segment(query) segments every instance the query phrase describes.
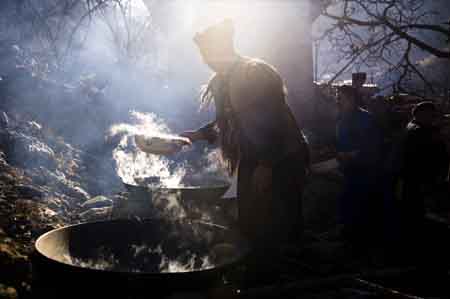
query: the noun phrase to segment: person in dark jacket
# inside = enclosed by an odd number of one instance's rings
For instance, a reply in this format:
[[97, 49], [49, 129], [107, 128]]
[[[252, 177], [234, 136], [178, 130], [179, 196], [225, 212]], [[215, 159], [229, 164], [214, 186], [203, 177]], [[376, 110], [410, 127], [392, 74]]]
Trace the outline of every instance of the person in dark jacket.
[[347, 241], [356, 246], [365, 245], [368, 240], [374, 238], [375, 218], [383, 216], [376, 214], [382, 204], [382, 198], [375, 198], [382, 195], [381, 189], [383, 186], [378, 185], [381, 172], [381, 152], [383, 140], [381, 130], [370, 113], [358, 106], [357, 94], [354, 88], [349, 86], [343, 86], [338, 89], [338, 105], [340, 112], [340, 117], [337, 124], [336, 143], [337, 155], [340, 169], [344, 176], [344, 187], [339, 199], [339, 219], [343, 228], [343, 234]]
[[236, 53], [233, 43], [234, 28], [230, 20], [209, 27], [195, 36], [194, 40], [199, 48], [204, 61], [215, 73], [202, 93], [202, 104], [214, 103], [216, 111], [216, 119], [198, 130], [185, 132], [183, 136], [188, 137], [191, 141], [204, 140], [217, 143], [221, 149], [223, 159], [231, 175], [237, 171], [238, 177], [237, 193], [238, 201], [238, 223], [241, 231], [251, 243], [252, 247], [264, 254], [264, 248], [275, 248], [299, 239], [302, 231], [302, 193], [309, 162], [309, 152], [307, 143], [286, 102], [286, 89], [282, 79], [274, 67], [261, 60], [242, 56]]
[[424, 197], [426, 188], [433, 185], [441, 179], [443, 180], [447, 176], [449, 167], [449, 158], [443, 138], [440, 134], [439, 129], [436, 125], [436, 121], [439, 117], [436, 107], [432, 102], [420, 102], [413, 110], [413, 119], [407, 126], [403, 144], [403, 166], [401, 170], [401, 178], [403, 183], [401, 205], [402, 220], [406, 238], [411, 241], [423, 234], [423, 224], [425, 213]]

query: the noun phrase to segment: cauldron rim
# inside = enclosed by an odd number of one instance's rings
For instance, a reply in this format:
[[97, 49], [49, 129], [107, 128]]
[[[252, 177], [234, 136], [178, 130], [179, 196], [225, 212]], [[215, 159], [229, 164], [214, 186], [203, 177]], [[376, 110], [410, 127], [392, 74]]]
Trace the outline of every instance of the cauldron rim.
[[[251, 251], [247, 244], [239, 248], [239, 252], [230, 262], [218, 264], [212, 267], [199, 270], [176, 272], [136, 272], [120, 270], [98, 269], [88, 267], [84, 267], [50, 257], [40, 248], [40, 244], [49, 235], [56, 232], [86, 225], [98, 225], [106, 223], [142, 223], [148, 221], [164, 220], [161, 218], [150, 218], [142, 220], [139, 222], [127, 219], [102, 220], [98, 221], [86, 222], [68, 225], [48, 231], [37, 238], [34, 244], [34, 254], [35, 258], [44, 259], [52, 264], [67, 267], [73, 270], [85, 271], [89, 271], [92, 273], [106, 273], [118, 275], [132, 275], [138, 277], [164, 276], [165, 277], [179, 277], [189, 275], [213, 273], [236, 264], [246, 256]], [[185, 219], [175, 220], [176, 222], [195, 222], [202, 225], [208, 225], [217, 227], [217, 225], [205, 223], [206, 222]], [[240, 237], [246, 244], [246, 241], [240, 236]]]

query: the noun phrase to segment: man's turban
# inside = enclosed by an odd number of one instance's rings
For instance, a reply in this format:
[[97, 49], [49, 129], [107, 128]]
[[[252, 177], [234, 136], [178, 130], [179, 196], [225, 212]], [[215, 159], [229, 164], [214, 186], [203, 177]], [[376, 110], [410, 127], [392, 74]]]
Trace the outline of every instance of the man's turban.
[[211, 26], [207, 28], [203, 31], [198, 33], [194, 36], [194, 40], [196, 44], [200, 47], [207, 47], [213, 45], [218, 45], [230, 42], [230, 44], [233, 40], [234, 34], [234, 27], [233, 23], [231, 19], [226, 19], [221, 22], [217, 24]]

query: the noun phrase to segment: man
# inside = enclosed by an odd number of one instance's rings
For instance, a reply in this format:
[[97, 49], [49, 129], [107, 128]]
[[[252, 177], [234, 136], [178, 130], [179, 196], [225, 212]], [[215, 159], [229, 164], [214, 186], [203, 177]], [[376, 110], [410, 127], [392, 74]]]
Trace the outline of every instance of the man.
[[402, 218], [405, 229], [406, 237], [411, 241], [418, 237], [423, 229], [423, 222], [425, 214], [424, 199], [424, 190], [426, 187], [434, 184], [440, 179], [444, 180], [448, 173], [449, 165], [449, 158], [444, 141], [436, 125], [438, 114], [436, 108], [432, 102], [421, 102], [412, 111], [413, 117], [412, 121], [407, 125], [405, 138], [403, 145], [403, 164], [401, 176], [403, 183], [402, 201], [401, 206]]
[[336, 144], [337, 156], [344, 179], [344, 188], [339, 200], [339, 216], [343, 229], [343, 235], [352, 245], [361, 246], [366, 246], [368, 241], [374, 237], [373, 233], [377, 231], [374, 221], [376, 210], [381, 211], [383, 198], [375, 198], [376, 194], [382, 195], [382, 186], [378, 185], [381, 169], [381, 149], [383, 140], [381, 132], [372, 116], [366, 111], [359, 107], [356, 90], [349, 86], [341, 86], [338, 91], [338, 104], [340, 115], [337, 126]]
[[302, 229], [301, 201], [304, 181], [309, 164], [309, 153], [307, 144], [286, 103], [286, 89], [280, 76], [274, 68], [263, 61], [241, 56], [235, 52], [233, 41], [234, 29], [231, 21], [226, 20], [197, 34], [194, 39], [204, 61], [215, 73], [200, 97], [204, 105], [213, 101], [216, 109], [216, 120], [196, 131], [186, 132], [182, 135], [193, 141], [202, 139], [218, 143], [221, 149], [223, 159], [230, 173], [238, 172], [237, 194], [238, 198], [238, 222], [240, 230], [249, 240], [254, 248], [276, 247], [283, 243], [297, 240]]

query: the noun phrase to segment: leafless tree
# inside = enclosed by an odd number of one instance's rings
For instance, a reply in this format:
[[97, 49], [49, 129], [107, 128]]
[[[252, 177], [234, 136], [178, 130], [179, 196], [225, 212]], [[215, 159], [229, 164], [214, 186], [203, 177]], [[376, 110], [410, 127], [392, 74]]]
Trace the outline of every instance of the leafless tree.
[[48, 60], [56, 64], [60, 63], [70, 54], [71, 50], [75, 49], [80, 46], [89, 30], [89, 26], [95, 13], [102, 10], [115, 5], [119, 5], [128, 0], [43, 0], [39, 1], [29, 0], [23, 0], [17, 1], [9, 0], [5, 0], [5, 8], [0, 11], [0, 15], [3, 22], [0, 34], [1, 39], [10, 39], [22, 45], [29, 45], [35, 53], [41, 57], [47, 56]]
[[154, 27], [150, 16], [136, 16], [134, 11], [135, 9], [130, 0], [123, 0], [121, 1], [115, 0], [113, 6], [108, 10], [103, 10], [99, 11], [100, 19], [107, 27], [109, 31], [113, 48], [119, 61], [138, 62], [145, 64], [145, 58], [156, 49], [151, 49], [153, 37], [152, 35]]
[[[360, 68], [378, 70], [380, 77], [390, 78], [386, 88], [390, 87], [397, 91], [414, 93], [422, 95], [441, 92], [441, 88], [446, 86], [439, 86], [426, 75], [424, 61], [430, 60], [448, 63], [450, 59], [450, 14], [435, 9], [431, 0], [323, 0], [315, 3], [316, 14], [323, 22], [327, 22], [327, 26], [317, 37], [318, 41], [328, 42], [338, 55], [338, 63], [340, 67], [330, 81], [334, 81], [348, 70], [350, 66]], [[443, 7], [450, 7], [444, 2]]]

